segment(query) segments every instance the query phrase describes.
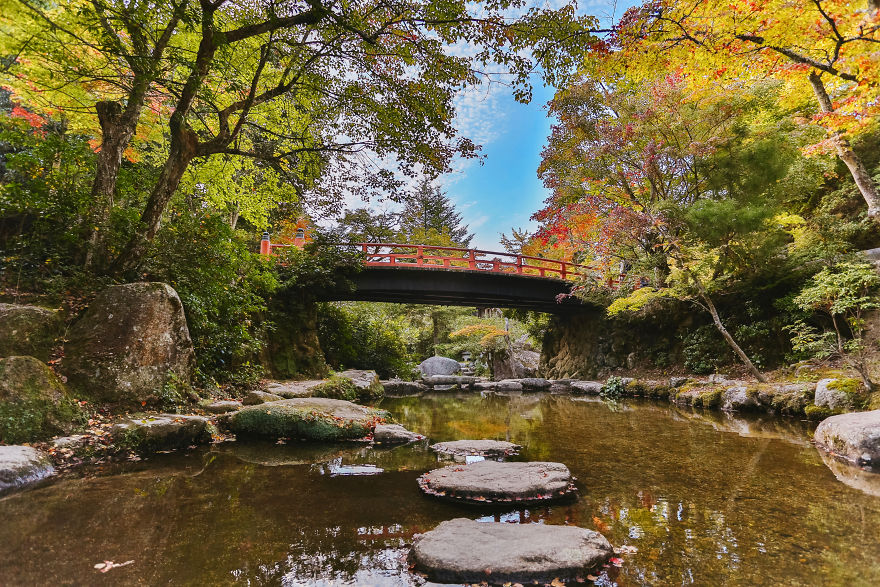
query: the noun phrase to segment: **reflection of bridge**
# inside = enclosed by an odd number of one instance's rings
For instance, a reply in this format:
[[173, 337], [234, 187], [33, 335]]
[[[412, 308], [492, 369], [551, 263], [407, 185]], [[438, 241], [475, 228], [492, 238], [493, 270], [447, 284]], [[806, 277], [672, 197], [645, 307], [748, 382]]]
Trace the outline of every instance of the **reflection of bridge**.
[[[330, 295], [328, 299], [491, 307], [523, 308], [555, 313], [578, 305], [577, 300], [567, 296], [574, 280], [591, 278], [609, 287], [616, 287], [617, 279], [602, 279], [599, 272], [591, 267], [565, 261], [499, 252], [453, 247], [391, 243], [357, 243], [336, 246], [361, 253], [364, 257], [365, 268], [353, 278], [357, 289], [353, 292]], [[260, 248], [262, 254], [276, 254], [278, 250], [295, 245], [272, 244], [265, 236]]]

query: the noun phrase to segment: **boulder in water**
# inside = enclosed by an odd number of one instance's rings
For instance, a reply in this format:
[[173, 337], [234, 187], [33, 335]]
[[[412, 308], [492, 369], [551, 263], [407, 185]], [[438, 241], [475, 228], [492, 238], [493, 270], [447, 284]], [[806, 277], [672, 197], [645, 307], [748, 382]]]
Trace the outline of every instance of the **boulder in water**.
[[146, 454], [159, 451], [186, 448], [193, 445], [207, 444], [211, 441], [213, 429], [208, 418], [194, 415], [160, 414], [141, 418], [133, 418], [116, 424], [111, 431], [115, 445], [140, 454]]
[[381, 381], [387, 396], [401, 396], [416, 395], [430, 390], [430, 387], [421, 382], [405, 381], [396, 379]]
[[416, 538], [411, 552], [412, 562], [432, 580], [448, 583], [543, 583], [582, 580], [584, 576], [604, 563], [613, 555], [612, 547], [602, 535], [594, 531], [573, 526], [560, 526], [537, 524], [484, 523], [462, 518], [444, 521], [434, 529]]
[[857, 464], [880, 468], [880, 410], [842, 414], [829, 417], [821, 422], [814, 433], [814, 441], [821, 447], [835, 455]]
[[323, 441], [335, 441], [360, 439], [371, 433], [376, 425], [390, 416], [385, 411], [358, 405], [347, 401], [325, 398], [294, 398], [245, 407], [233, 413], [228, 420], [227, 425], [236, 435], [274, 439], [284, 437]]
[[478, 504], [490, 504], [507, 503], [532, 504], [573, 497], [577, 494], [573, 479], [567, 467], [561, 463], [545, 462], [501, 462], [487, 460], [465, 465], [453, 465], [427, 472], [418, 479], [419, 486], [425, 494], [450, 500]]
[[438, 356], [432, 356], [420, 363], [418, 367], [423, 377], [425, 378], [436, 375], [453, 375], [458, 374], [461, 370], [461, 366], [459, 362], [450, 358]]
[[20, 488], [48, 477], [54, 474], [54, 469], [47, 454], [28, 446], [5, 445], [0, 447], [0, 494]]
[[601, 393], [603, 386], [602, 382], [594, 381], [584, 381], [574, 380], [570, 382], [571, 394], [599, 395]]
[[412, 432], [397, 424], [377, 424], [373, 433], [373, 439], [376, 444], [406, 444], [423, 440], [425, 437], [419, 434]]

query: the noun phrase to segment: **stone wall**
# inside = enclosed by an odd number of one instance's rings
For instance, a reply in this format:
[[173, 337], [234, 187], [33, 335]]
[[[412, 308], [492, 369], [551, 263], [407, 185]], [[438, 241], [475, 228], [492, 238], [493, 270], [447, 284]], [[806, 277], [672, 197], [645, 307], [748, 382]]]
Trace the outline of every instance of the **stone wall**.
[[661, 368], [684, 363], [681, 354], [682, 339], [689, 331], [708, 322], [707, 317], [701, 315], [690, 306], [680, 302], [668, 301], [662, 307], [645, 316], [607, 318], [601, 309], [586, 310], [554, 317], [543, 342], [540, 371], [543, 376], [555, 379], [573, 378], [582, 379], [604, 378], [618, 370], [641, 368]]

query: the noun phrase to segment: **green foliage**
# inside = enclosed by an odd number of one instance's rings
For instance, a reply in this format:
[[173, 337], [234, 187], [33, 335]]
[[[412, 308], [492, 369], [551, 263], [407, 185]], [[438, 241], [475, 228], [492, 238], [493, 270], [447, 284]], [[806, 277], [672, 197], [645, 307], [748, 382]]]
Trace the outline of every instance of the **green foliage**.
[[[406, 238], [405, 242], [415, 242], [423, 244], [448, 245], [468, 248], [474, 235], [468, 233], [468, 226], [462, 224], [462, 214], [456, 210], [454, 205], [439, 187], [433, 186], [428, 179], [423, 179], [413, 191], [406, 196], [404, 209], [400, 216], [400, 236]], [[450, 242], [429, 242], [447, 240]], [[446, 235], [446, 239], [440, 237]]]
[[7, 444], [17, 444], [45, 440], [85, 424], [87, 419], [82, 409], [76, 401], [66, 397], [55, 402], [42, 398], [12, 402], [0, 402], [0, 442]]
[[682, 352], [685, 367], [692, 372], [698, 374], [706, 374], [715, 372], [723, 365], [729, 364], [733, 355], [713, 325], [705, 325], [697, 328], [685, 336], [682, 346]]
[[627, 296], [615, 298], [606, 310], [609, 316], [614, 316], [626, 312], [637, 312], [645, 308], [650, 306], [655, 302], [664, 298], [675, 297], [670, 289], [656, 289], [649, 287], [643, 287], [635, 290]]
[[381, 304], [340, 304], [326, 303], [320, 305], [318, 311], [318, 336], [326, 361], [335, 368], [374, 369], [383, 379], [395, 376], [407, 378], [412, 371], [412, 360], [407, 348], [405, 322], [400, 317], [389, 314]]
[[250, 365], [260, 350], [266, 324], [261, 322], [260, 316], [266, 309], [266, 300], [279, 286], [272, 260], [263, 259], [251, 250], [256, 235], [231, 229], [225, 218], [215, 214], [196, 213], [183, 209], [173, 215], [158, 234], [146, 266], [151, 279], [168, 282], [176, 289], [182, 300], [197, 358], [201, 384], [213, 379], [221, 383], [252, 384], [261, 374]]
[[620, 400], [625, 394], [626, 390], [626, 386], [623, 380], [619, 377], [615, 376], [610, 376], [600, 390], [600, 396], [607, 399], [614, 400]]
[[864, 346], [865, 312], [880, 307], [876, 293], [880, 287], [880, 275], [871, 263], [848, 261], [823, 269], [813, 277], [793, 300], [800, 309], [818, 312], [830, 317], [833, 329], [820, 329], [800, 319], [789, 326], [794, 350], [805, 355], [821, 358], [837, 355], [857, 370], [868, 387], [873, 388], [866, 362], [868, 349]]

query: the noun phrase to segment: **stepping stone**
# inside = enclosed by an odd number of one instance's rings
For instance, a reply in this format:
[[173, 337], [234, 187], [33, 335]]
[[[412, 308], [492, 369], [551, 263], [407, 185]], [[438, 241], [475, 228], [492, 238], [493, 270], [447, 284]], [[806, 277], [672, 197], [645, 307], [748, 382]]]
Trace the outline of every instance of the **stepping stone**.
[[426, 437], [419, 434], [412, 432], [397, 424], [377, 424], [373, 433], [373, 441], [378, 444], [406, 444], [422, 440]]
[[568, 467], [560, 463], [546, 462], [511, 462], [482, 461], [466, 465], [453, 465], [430, 471], [419, 477], [418, 484], [424, 493], [451, 501], [485, 505], [494, 504], [537, 504], [576, 496], [577, 491]]
[[482, 523], [461, 518], [443, 522], [434, 529], [415, 539], [411, 554], [411, 560], [417, 569], [426, 573], [431, 580], [446, 583], [538, 583], [545, 584], [555, 580], [568, 581], [580, 580], [612, 557], [612, 547], [602, 535], [594, 531], [573, 526], [559, 526], [539, 524]]
[[431, 449], [438, 453], [449, 455], [456, 457], [478, 456], [494, 458], [511, 456], [517, 454], [522, 447], [513, 443], [502, 441], [482, 439], [484, 440], [462, 440], [442, 442], [431, 445]]

